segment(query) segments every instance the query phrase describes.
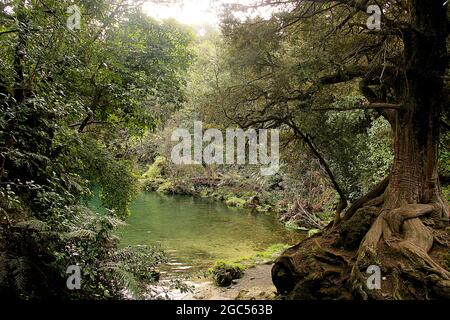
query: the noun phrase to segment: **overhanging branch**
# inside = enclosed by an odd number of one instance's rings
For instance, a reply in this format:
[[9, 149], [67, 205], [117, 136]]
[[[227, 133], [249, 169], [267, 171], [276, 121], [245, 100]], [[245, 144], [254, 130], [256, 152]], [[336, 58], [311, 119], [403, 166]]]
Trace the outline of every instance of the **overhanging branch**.
[[345, 193], [339, 184], [330, 167], [325, 159], [315, 145], [312, 139], [309, 135], [303, 133], [300, 129], [292, 120], [288, 120], [286, 124], [291, 127], [295, 134], [303, 141], [307, 144], [311, 151], [318, 160], [321, 165], [326, 172], [334, 188], [338, 194], [340, 198], [339, 203], [336, 208], [336, 217], [334, 223], [338, 223], [340, 219], [340, 214], [347, 206], [347, 198]]
[[311, 109], [311, 111], [333, 111], [337, 112], [344, 111], [358, 110], [377, 109], [392, 109], [397, 110], [401, 109], [401, 105], [399, 104], [383, 103], [368, 103], [370, 104], [359, 106], [355, 106], [343, 108], [319, 108]]

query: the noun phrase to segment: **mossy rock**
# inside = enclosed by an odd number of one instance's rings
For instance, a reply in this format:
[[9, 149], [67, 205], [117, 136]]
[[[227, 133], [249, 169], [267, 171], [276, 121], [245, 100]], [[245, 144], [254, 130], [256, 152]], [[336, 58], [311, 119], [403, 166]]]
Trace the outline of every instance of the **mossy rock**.
[[245, 207], [245, 206], [247, 202], [246, 200], [236, 197], [230, 197], [225, 201], [226, 205], [234, 207], [241, 207], [241, 208]]
[[187, 195], [197, 195], [197, 193], [194, 187], [190, 184], [182, 180], [166, 180], [160, 184], [156, 191], [160, 193], [168, 194]]
[[167, 164], [167, 159], [164, 157], [160, 156], [159, 155], [151, 165], [150, 165], [148, 170], [144, 173], [142, 177], [145, 179], [154, 179], [163, 175], [164, 173], [165, 168]]
[[161, 178], [157, 177], [159, 178], [150, 178], [141, 180], [142, 189], [148, 192], [153, 192], [158, 190], [161, 185], [167, 181], [166, 179]]
[[168, 194], [172, 193], [172, 190], [174, 186], [174, 183], [171, 181], [166, 180], [158, 187], [157, 192], [162, 193]]
[[224, 261], [217, 261], [213, 268], [209, 271], [212, 273], [214, 280], [217, 285], [221, 287], [225, 287], [230, 286], [233, 280], [238, 279], [242, 277], [244, 273], [244, 269], [241, 265], [233, 263], [229, 263]]
[[264, 263], [271, 263], [278, 257], [286, 250], [291, 246], [286, 244], [281, 243], [277, 243], [270, 246], [265, 250], [256, 254], [255, 258]]

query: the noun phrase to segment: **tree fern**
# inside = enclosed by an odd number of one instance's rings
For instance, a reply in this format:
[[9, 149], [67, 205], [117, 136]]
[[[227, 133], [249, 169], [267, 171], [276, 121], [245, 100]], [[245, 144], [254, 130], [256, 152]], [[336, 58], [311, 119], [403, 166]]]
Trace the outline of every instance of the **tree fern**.
[[63, 239], [67, 240], [84, 239], [89, 239], [91, 240], [96, 238], [97, 234], [95, 231], [86, 229], [80, 229], [73, 231], [63, 234]]
[[125, 290], [129, 290], [132, 294], [134, 298], [140, 297], [142, 293], [142, 289], [140, 285], [136, 279], [134, 274], [126, 269], [123, 264], [119, 263], [109, 263], [102, 268], [102, 270], [108, 272], [111, 277]]
[[51, 229], [47, 223], [40, 220], [34, 219], [29, 219], [27, 220], [21, 221], [15, 224], [14, 226], [20, 228], [29, 229], [40, 232], [47, 231]]

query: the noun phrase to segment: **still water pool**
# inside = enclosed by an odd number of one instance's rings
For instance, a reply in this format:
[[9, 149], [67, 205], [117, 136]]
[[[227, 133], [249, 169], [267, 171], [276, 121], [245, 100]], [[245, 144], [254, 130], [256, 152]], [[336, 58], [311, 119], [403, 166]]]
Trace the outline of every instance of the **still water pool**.
[[132, 214], [126, 221], [127, 225], [118, 229], [118, 235], [121, 239], [121, 246], [136, 245], [148, 245], [159, 244], [169, 253], [170, 261], [167, 267], [169, 272], [182, 272], [198, 270], [209, 267], [214, 261], [219, 259], [232, 260], [252, 255], [276, 243], [283, 243], [294, 244], [300, 239], [301, 234], [288, 230], [273, 216], [254, 212], [248, 209], [230, 208], [219, 202], [206, 199], [183, 196], [166, 196], [154, 193], [142, 193], [132, 204], [130, 208]]

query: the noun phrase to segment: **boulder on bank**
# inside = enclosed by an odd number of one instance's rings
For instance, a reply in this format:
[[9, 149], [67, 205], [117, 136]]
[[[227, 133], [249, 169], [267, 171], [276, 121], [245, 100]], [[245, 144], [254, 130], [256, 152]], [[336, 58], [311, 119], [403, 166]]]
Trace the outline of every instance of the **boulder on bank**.
[[211, 271], [213, 275], [214, 280], [217, 285], [221, 287], [226, 287], [231, 285], [233, 280], [238, 279], [242, 277], [244, 273], [244, 268], [238, 264], [234, 264], [221, 261], [217, 261], [215, 265]]

